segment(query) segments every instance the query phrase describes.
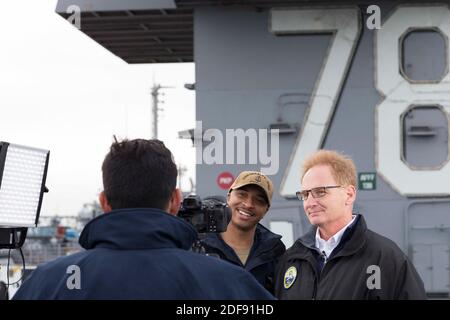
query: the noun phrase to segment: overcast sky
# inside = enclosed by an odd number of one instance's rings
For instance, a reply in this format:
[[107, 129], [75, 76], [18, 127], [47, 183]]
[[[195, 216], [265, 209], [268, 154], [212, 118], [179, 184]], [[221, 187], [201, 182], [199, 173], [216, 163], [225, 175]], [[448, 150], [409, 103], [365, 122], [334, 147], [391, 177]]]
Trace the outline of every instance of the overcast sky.
[[195, 92], [184, 89], [183, 84], [195, 82], [194, 64], [129, 65], [92, 40], [55, 13], [56, 0], [26, 0], [4, 2], [0, 11], [0, 111], [0, 140], [50, 150], [49, 170], [46, 184], [50, 191], [44, 198], [41, 215], [76, 215], [85, 203], [96, 199], [101, 188], [101, 163], [112, 141], [113, 133], [121, 138], [150, 138], [152, 125], [150, 89], [153, 82], [176, 88], [165, 90], [164, 102], [159, 124], [159, 136], [173, 152], [177, 163], [188, 167], [186, 179], [181, 182], [184, 189], [189, 189], [188, 177], [195, 178], [195, 152], [190, 141], [177, 139], [178, 131], [195, 127]]

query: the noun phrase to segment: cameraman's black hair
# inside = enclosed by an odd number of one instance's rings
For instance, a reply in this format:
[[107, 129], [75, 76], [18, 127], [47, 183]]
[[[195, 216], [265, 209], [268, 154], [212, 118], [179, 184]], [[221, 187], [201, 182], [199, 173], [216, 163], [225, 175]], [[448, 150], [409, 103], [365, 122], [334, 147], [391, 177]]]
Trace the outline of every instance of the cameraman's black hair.
[[164, 210], [167, 208], [172, 192], [176, 189], [177, 169], [170, 150], [166, 148], [163, 142], [155, 139], [151, 140], [136, 139], [134, 140], [124, 140], [120, 142], [114, 141], [110, 147], [110, 151], [106, 156], [102, 166], [104, 191], [109, 204], [112, 209], [133, 208], [156, 208]]

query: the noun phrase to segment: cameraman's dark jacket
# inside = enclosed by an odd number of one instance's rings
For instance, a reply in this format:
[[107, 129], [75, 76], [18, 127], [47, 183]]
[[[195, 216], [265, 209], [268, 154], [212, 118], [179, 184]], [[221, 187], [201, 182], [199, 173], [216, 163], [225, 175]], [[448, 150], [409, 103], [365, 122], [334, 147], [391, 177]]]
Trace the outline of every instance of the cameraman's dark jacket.
[[256, 229], [254, 242], [245, 265], [245, 267], [233, 249], [228, 245], [225, 242], [219, 234], [209, 234], [207, 238], [202, 241], [203, 246], [205, 249], [206, 253], [219, 255], [221, 259], [228, 261], [247, 270], [268, 290], [273, 293], [274, 289], [274, 277], [275, 267], [279, 257], [287, 250], [281, 240], [281, 236], [272, 232], [260, 224], [258, 224]]
[[88, 250], [57, 259], [37, 268], [19, 289], [13, 299], [274, 299], [250, 274], [239, 268], [214, 258], [189, 251], [197, 235], [193, 227], [183, 220], [156, 209], [122, 209], [101, 215], [87, 224], [80, 237], [80, 244]]

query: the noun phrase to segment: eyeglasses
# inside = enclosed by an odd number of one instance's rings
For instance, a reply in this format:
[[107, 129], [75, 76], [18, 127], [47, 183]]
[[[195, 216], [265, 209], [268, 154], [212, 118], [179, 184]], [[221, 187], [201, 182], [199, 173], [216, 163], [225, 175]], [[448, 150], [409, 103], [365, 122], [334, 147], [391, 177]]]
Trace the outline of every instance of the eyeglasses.
[[338, 188], [342, 187], [340, 186], [324, 186], [322, 187], [318, 187], [308, 190], [300, 191], [296, 192], [296, 195], [298, 199], [302, 201], [306, 201], [308, 198], [310, 192], [312, 196], [314, 198], [319, 198], [324, 197], [327, 193], [327, 189]]

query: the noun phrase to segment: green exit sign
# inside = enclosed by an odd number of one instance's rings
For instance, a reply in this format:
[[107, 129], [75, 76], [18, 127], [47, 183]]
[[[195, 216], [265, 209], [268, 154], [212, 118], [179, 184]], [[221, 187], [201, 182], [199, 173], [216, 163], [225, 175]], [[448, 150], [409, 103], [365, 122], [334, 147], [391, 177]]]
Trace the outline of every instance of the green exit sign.
[[362, 173], [358, 173], [358, 189], [361, 190], [375, 190], [376, 188], [376, 173], [372, 172], [360, 172]]

